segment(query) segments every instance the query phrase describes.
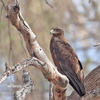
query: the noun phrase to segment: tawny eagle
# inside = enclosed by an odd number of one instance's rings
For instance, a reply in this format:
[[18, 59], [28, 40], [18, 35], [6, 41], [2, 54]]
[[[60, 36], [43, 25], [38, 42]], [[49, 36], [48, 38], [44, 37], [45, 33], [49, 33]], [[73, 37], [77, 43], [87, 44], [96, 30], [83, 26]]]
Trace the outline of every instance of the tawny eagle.
[[82, 69], [83, 71], [82, 65], [78, 58], [78, 57], [73, 49], [68, 42], [64, 37], [64, 31], [62, 29], [58, 28], [52, 28], [50, 32], [52, 35], [52, 37], [50, 43], [50, 49], [53, 60], [55, 64], [56, 65], [59, 72], [67, 76], [69, 80], [70, 85], [75, 89], [77, 93], [81, 96], [85, 95], [85, 88], [83, 82], [83, 73]]

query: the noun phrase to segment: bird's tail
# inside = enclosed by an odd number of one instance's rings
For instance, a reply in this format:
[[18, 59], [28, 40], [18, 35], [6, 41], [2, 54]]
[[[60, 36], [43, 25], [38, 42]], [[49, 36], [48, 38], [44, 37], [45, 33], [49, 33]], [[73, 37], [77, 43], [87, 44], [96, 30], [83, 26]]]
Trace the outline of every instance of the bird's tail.
[[84, 96], [86, 93], [84, 85], [78, 78], [71, 75], [68, 75], [69, 81], [69, 82], [71, 85], [76, 91], [80, 96]]

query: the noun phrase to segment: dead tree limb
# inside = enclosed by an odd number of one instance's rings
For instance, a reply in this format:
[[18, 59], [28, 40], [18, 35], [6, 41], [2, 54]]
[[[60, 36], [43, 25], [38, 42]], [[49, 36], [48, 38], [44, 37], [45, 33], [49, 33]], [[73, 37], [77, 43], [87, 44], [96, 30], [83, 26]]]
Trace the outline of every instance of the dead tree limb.
[[33, 91], [34, 85], [33, 81], [32, 80], [28, 71], [24, 70], [23, 69], [23, 73], [22, 77], [23, 81], [23, 85], [20, 89], [15, 92], [14, 96], [15, 100], [25, 100], [26, 95], [29, 94]]
[[[59, 73], [56, 68], [50, 61], [44, 52], [42, 48], [41, 48], [36, 40], [36, 36], [32, 31], [31, 29], [22, 16], [20, 10], [20, 8], [17, 1], [16, 3], [16, 0], [6, 0], [8, 1], [7, 6], [7, 17], [12, 24], [14, 26], [15, 26], [18, 31], [20, 31], [26, 43], [26, 48], [27, 46], [28, 51], [32, 58], [27, 59], [21, 63], [18, 64], [14, 66], [9, 70], [4, 73], [3, 74], [0, 80], [0, 82], [1, 82], [6, 79], [9, 75], [19, 71], [23, 68], [28, 66], [31, 65], [36, 67], [40, 69], [42, 72], [44, 76], [49, 82], [53, 83], [54, 87], [54, 100], [64, 100], [62, 99], [65, 94], [66, 89], [68, 82], [69, 82], [67, 77]], [[60, 96], [60, 99], [57, 98]], [[61, 93], [62, 95], [60, 95]]]
[[100, 46], [100, 43], [98, 43], [93, 46], [95, 47]]
[[50, 1], [46, 0], [45, 0], [46, 4], [52, 8], [53, 8], [53, 5], [48, 2]]
[[5, 10], [6, 8], [5, 4], [3, 0], [0, 0], [4, 8]]
[[6, 78], [12, 74], [13, 74], [21, 70], [26, 67], [31, 66], [33, 66], [41, 70], [41, 71], [44, 75], [44, 76], [48, 81], [52, 82], [55, 86], [56, 87], [63, 90], [64, 89], [65, 89], [67, 85], [66, 85], [68, 81], [67, 82], [66, 77], [57, 72], [57, 70], [56, 69], [52, 70], [51, 70], [47, 64], [34, 57], [31, 57], [29, 58], [18, 64], [17, 64], [14, 66], [10, 68], [3, 73], [1, 78], [0, 79], [0, 83], [6, 79]]

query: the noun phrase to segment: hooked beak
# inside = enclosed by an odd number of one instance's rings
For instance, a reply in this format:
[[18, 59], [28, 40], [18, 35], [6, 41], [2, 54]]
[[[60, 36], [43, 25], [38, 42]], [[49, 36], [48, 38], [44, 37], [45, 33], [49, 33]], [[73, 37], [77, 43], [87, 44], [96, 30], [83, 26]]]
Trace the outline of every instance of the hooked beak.
[[54, 30], [52, 28], [50, 31], [50, 34], [53, 34], [54, 32]]

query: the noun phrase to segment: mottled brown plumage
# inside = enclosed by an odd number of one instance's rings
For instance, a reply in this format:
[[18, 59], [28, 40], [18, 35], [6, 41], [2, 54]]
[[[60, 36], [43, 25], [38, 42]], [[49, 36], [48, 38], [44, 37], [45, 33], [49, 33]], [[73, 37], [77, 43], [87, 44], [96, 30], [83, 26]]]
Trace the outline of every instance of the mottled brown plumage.
[[77, 91], [77, 93], [81, 96], [85, 95], [85, 90], [83, 82], [83, 74], [82, 69], [83, 71], [82, 65], [73, 49], [68, 42], [64, 37], [64, 31], [62, 29], [58, 28], [54, 28], [49, 32], [52, 34], [53, 34], [50, 44], [50, 49], [53, 60], [55, 64], [56, 65], [59, 72], [67, 76], [69, 80], [69, 82], [73, 88]]

